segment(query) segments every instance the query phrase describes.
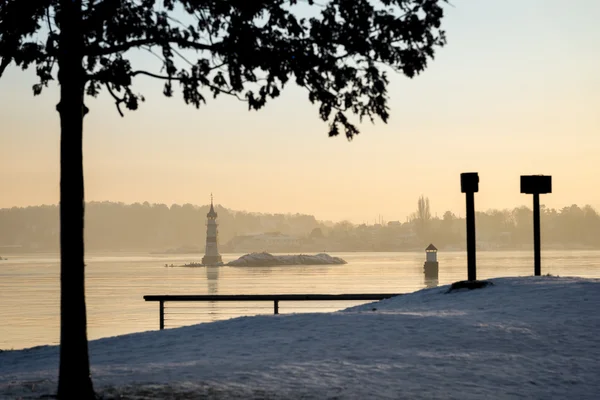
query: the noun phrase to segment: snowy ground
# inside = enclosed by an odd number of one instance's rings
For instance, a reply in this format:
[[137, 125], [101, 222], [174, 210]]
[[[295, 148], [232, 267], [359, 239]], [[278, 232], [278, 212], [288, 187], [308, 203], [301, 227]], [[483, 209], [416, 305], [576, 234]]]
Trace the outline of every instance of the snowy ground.
[[[529, 277], [493, 279], [494, 287], [444, 294], [448, 287], [434, 288], [333, 313], [247, 317], [162, 331], [148, 332], [90, 341], [92, 371], [96, 389], [106, 398], [187, 398], [348, 399], [513, 399], [599, 399], [600, 392], [600, 280], [574, 278]], [[58, 359], [58, 347], [43, 347], [0, 353], [0, 398], [15, 398], [55, 393]]]

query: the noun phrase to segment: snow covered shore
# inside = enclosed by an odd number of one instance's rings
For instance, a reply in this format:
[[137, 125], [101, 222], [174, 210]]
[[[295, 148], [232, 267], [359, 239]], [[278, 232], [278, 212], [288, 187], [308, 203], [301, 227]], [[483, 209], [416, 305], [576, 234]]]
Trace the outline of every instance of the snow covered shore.
[[[147, 332], [90, 341], [92, 372], [96, 389], [108, 399], [123, 395], [138, 399], [161, 398], [197, 398], [203, 395], [219, 399], [297, 399], [483, 399], [597, 399], [600, 390], [600, 280], [550, 277], [493, 278], [494, 285], [475, 290], [446, 293], [448, 286], [429, 289], [332, 313], [294, 314], [247, 317], [168, 330]], [[0, 353], [0, 398], [37, 397], [55, 392], [59, 350], [55, 345]]]
[[227, 265], [232, 266], [263, 266], [286, 265], [321, 265], [346, 264], [346, 261], [338, 257], [333, 257], [325, 253], [321, 253], [313, 255], [307, 255], [303, 254], [297, 255], [275, 255], [265, 252], [253, 253], [247, 254], [235, 260], [229, 262]]

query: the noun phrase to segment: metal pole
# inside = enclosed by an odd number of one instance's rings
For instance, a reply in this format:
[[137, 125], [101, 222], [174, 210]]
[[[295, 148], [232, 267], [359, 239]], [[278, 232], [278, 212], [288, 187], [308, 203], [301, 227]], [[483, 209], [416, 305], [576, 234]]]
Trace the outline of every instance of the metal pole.
[[539, 194], [534, 192], [533, 197], [533, 220], [534, 242], [534, 276], [541, 276], [541, 255], [540, 220], [540, 211]]
[[474, 192], [466, 192], [466, 218], [467, 240], [468, 276], [468, 280], [472, 281], [476, 280], [476, 248], [475, 225], [475, 217], [474, 196]]
[[159, 326], [160, 330], [163, 330], [164, 328], [164, 301], [162, 300], [160, 301], [159, 302]]

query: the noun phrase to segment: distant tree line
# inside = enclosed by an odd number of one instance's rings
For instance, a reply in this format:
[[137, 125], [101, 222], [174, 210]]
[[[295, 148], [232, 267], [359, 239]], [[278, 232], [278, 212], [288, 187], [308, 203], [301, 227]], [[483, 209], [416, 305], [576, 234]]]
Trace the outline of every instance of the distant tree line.
[[[346, 221], [338, 222], [324, 232], [328, 239], [328, 248], [337, 250], [372, 251], [396, 251], [424, 249], [429, 243], [433, 243], [439, 248], [463, 249], [465, 245], [466, 221], [450, 211], [443, 213], [442, 217], [432, 216], [428, 198], [422, 197], [418, 200], [417, 209], [405, 222], [393, 221], [371, 225], [363, 224], [357, 225]], [[588, 205], [582, 207], [574, 205], [557, 209], [541, 206], [542, 246], [546, 248], [600, 248], [600, 216], [594, 208]], [[477, 244], [480, 249], [504, 249], [509, 250], [529, 248], [533, 245], [533, 216], [531, 208], [521, 206], [513, 209], [491, 210], [476, 213], [476, 228]]]
[[[557, 210], [541, 205], [541, 219], [542, 245], [546, 247], [565, 248], [581, 247], [600, 248], [600, 215], [591, 205], [579, 206], [574, 204]], [[511, 209], [497, 210], [489, 210], [485, 212], [476, 212], [476, 234], [479, 244], [484, 248], [504, 248], [511, 249], [533, 246], [533, 211], [525, 205]], [[429, 208], [429, 199], [420, 197], [417, 210], [411, 217], [407, 224], [415, 227], [414, 231], [421, 245], [434, 240], [441, 245], [451, 245], [464, 244], [465, 239], [465, 218], [459, 218], [450, 211], [446, 211], [442, 218], [432, 217]]]
[[[128, 205], [114, 202], [91, 202], [86, 204], [85, 235], [86, 249], [92, 251], [112, 251], [139, 250], [158, 251], [181, 247], [196, 247], [203, 250], [206, 236], [206, 215], [209, 209], [209, 205], [197, 206], [189, 204], [168, 206], [164, 204], [137, 203]], [[10, 251], [11, 246], [20, 246], [27, 250], [54, 251], [59, 249], [59, 207], [43, 205], [23, 208], [0, 209], [0, 253]], [[313, 228], [325, 226], [312, 216], [299, 214], [266, 214], [234, 211], [215, 205], [218, 215], [220, 243], [225, 243], [235, 236], [240, 235], [276, 231], [294, 235], [304, 235], [310, 233]]]
[[[219, 205], [215, 207], [219, 215], [219, 242], [226, 252], [228, 242], [236, 236], [273, 232], [297, 236], [303, 239], [303, 251], [390, 251], [417, 250], [432, 242], [438, 247], [465, 248], [465, 220], [448, 210], [440, 217], [432, 216], [428, 198], [422, 197], [418, 201], [416, 211], [404, 222], [394, 221], [371, 225], [353, 224], [348, 221], [333, 223], [316, 220], [314, 216], [301, 214], [268, 214], [229, 210]], [[91, 251], [161, 251], [181, 247], [196, 248], [203, 252], [206, 232], [205, 223], [209, 206], [149, 204], [148, 202], [131, 204], [108, 202], [91, 202], [86, 204], [86, 248]], [[58, 206], [43, 206], [0, 209], [0, 254], [21, 251], [58, 251], [59, 245]], [[541, 224], [542, 230], [542, 245], [547, 248], [600, 248], [600, 215], [593, 207], [572, 205], [558, 209], [542, 206]], [[478, 246], [491, 249], [513, 249], [526, 248], [532, 246], [532, 210], [524, 206], [511, 209], [476, 212], [476, 222]]]

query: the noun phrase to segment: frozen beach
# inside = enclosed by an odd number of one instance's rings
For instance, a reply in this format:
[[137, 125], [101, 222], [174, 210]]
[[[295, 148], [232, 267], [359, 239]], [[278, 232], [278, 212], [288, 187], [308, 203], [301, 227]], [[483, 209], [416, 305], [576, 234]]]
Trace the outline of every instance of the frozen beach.
[[[199, 398], [338, 399], [513, 399], [596, 399], [600, 391], [600, 311], [600, 280], [579, 278], [523, 277], [492, 279], [493, 287], [447, 293], [448, 286], [433, 288], [332, 313], [295, 314], [246, 317], [167, 330], [146, 332], [90, 341], [91, 367], [96, 391], [105, 398]], [[58, 362], [58, 346], [44, 346], [0, 353], [0, 398], [37, 397], [55, 393]]]

